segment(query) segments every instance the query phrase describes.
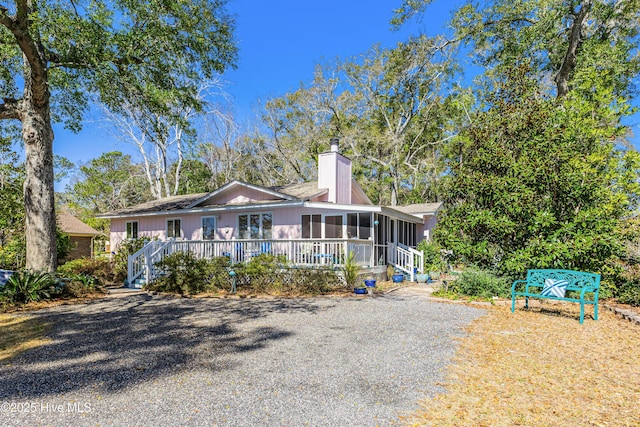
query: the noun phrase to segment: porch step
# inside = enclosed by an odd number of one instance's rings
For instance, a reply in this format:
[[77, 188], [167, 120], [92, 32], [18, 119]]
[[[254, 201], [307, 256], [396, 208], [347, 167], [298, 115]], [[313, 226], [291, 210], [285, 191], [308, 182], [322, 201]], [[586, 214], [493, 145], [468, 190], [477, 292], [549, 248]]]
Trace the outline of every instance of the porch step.
[[146, 276], [143, 275], [134, 280], [131, 284], [130, 282], [127, 287], [133, 289], [141, 289], [145, 284], [146, 286], [147, 282]]

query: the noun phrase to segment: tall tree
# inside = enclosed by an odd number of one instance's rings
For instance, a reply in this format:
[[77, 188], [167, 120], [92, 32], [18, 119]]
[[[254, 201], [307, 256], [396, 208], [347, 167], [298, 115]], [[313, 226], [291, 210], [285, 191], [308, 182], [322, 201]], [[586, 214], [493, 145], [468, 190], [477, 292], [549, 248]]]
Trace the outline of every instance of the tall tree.
[[602, 272], [606, 270], [606, 263], [621, 255], [624, 249], [620, 231], [623, 222], [638, 206], [640, 199], [640, 153], [618, 148], [608, 139], [618, 131], [612, 126], [604, 124], [600, 118], [607, 115], [607, 103], [600, 105], [588, 101], [567, 99], [560, 102], [548, 94], [540, 94], [537, 81], [524, 64], [497, 81], [493, 91], [486, 94], [484, 107], [473, 114], [471, 122], [448, 148], [447, 164], [449, 172], [445, 179], [446, 208], [436, 231], [436, 238], [459, 257], [474, 264], [495, 269], [507, 274], [520, 275], [528, 268], [567, 268]]
[[3, 64], [0, 76], [0, 119], [21, 122], [26, 157], [24, 197], [26, 217], [27, 268], [52, 271], [56, 265], [55, 223], [53, 178], [53, 120], [62, 121], [72, 130], [79, 130], [82, 114], [93, 95], [115, 112], [127, 101], [132, 100], [157, 112], [168, 112], [171, 104], [199, 106], [192, 82], [211, 77], [223, 71], [235, 62], [236, 48], [232, 38], [233, 21], [224, 13], [225, 0], [164, 1], [154, 0], [135, 1], [117, 0], [110, 2], [91, 0], [75, 2], [16, 0], [12, 4], [0, 6], [0, 60]]
[[[640, 68], [640, 54], [637, 48], [640, 29], [640, 0], [496, 0], [489, 2], [469, 1], [455, 11], [451, 24], [455, 32], [455, 41], [472, 44], [475, 61], [486, 69], [486, 73], [499, 75], [507, 68], [516, 66], [524, 59], [530, 62], [532, 69], [539, 73], [539, 79], [552, 80], [556, 97], [564, 97], [573, 89], [580, 87], [589, 70], [596, 71], [617, 95], [626, 96], [634, 89], [634, 81]], [[424, 12], [434, 0], [403, 0], [391, 23], [399, 26], [409, 19]]]
[[353, 160], [355, 175], [368, 182], [366, 190], [369, 197], [381, 204], [396, 205], [411, 201], [437, 198], [436, 183], [440, 173], [438, 151], [451, 136], [451, 116], [456, 116], [453, 100], [458, 98], [457, 90], [452, 90], [451, 77], [455, 69], [451, 49], [439, 39], [416, 37], [391, 49], [373, 48], [364, 54], [337, 64], [333, 67], [317, 67], [312, 83], [267, 104], [263, 120], [269, 133], [259, 138], [273, 156], [265, 155], [262, 160], [270, 162], [270, 170], [279, 172], [281, 180], [303, 180], [313, 176], [317, 154], [326, 148], [330, 137], [340, 137], [343, 152]]
[[93, 215], [123, 208], [132, 205], [144, 202], [153, 199], [145, 183], [143, 168], [131, 162], [131, 156], [115, 151], [106, 153], [84, 165], [80, 166], [78, 173], [73, 183], [67, 189], [68, 202], [74, 209], [84, 210]]

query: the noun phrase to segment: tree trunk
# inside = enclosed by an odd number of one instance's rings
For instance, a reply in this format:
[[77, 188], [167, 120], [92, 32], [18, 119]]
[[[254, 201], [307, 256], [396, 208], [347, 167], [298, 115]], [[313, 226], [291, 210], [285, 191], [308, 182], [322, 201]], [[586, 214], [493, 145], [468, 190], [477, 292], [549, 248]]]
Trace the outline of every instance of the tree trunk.
[[26, 239], [26, 267], [32, 270], [52, 272], [56, 270], [57, 262], [56, 235], [56, 220], [54, 204], [53, 140], [54, 136], [47, 102], [47, 107], [36, 108], [32, 106], [22, 119], [22, 134], [25, 145], [26, 160], [25, 165], [26, 177], [24, 187]]

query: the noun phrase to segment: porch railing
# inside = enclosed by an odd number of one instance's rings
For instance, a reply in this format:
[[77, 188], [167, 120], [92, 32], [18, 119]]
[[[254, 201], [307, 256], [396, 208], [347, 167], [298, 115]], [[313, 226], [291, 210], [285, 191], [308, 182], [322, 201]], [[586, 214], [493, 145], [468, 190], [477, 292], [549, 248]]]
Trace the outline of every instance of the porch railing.
[[131, 286], [135, 281], [144, 275], [147, 280], [151, 280], [157, 276], [154, 265], [165, 257], [176, 252], [190, 252], [197, 258], [229, 257], [232, 263], [246, 262], [259, 254], [269, 254], [277, 256], [284, 256], [288, 263], [293, 265], [313, 267], [329, 267], [342, 266], [350, 253], [354, 253], [354, 261], [361, 266], [375, 266], [373, 244], [372, 240], [348, 239], [325, 239], [321, 240], [301, 239], [291, 239], [289, 240], [238, 240], [222, 241], [208, 240], [204, 241], [186, 240], [172, 240], [164, 242], [153, 241], [128, 258], [128, 282]]
[[411, 281], [415, 281], [415, 272], [424, 273], [424, 256], [423, 252], [402, 244], [396, 244], [388, 242], [390, 259], [390, 263], [396, 268], [409, 275]]

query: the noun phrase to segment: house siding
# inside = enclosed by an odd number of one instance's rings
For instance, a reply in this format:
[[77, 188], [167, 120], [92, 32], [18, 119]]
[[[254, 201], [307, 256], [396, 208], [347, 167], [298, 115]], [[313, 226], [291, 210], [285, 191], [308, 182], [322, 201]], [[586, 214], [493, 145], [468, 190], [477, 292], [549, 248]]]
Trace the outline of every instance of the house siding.
[[229, 240], [238, 238], [238, 215], [246, 214], [272, 212], [273, 218], [272, 238], [281, 240], [302, 238], [301, 221], [302, 215], [314, 214], [329, 215], [340, 215], [355, 211], [350, 209], [326, 210], [315, 208], [300, 207], [296, 208], [288, 207], [286, 208], [246, 210], [230, 212], [200, 213], [181, 214], [177, 212], [170, 212], [165, 215], [133, 218], [112, 218], [111, 233], [111, 247], [116, 249], [126, 236], [126, 222], [133, 221], [138, 221], [138, 237], [156, 238], [160, 240], [166, 240], [166, 223], [168, 219], [180, 218], [181, 224], [182, 238], [186, 240], [202, 240], [202, 230], [201, 217], [216, 216], [216, 240]]

